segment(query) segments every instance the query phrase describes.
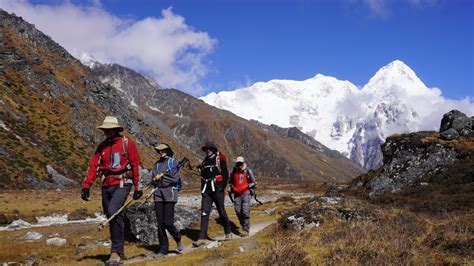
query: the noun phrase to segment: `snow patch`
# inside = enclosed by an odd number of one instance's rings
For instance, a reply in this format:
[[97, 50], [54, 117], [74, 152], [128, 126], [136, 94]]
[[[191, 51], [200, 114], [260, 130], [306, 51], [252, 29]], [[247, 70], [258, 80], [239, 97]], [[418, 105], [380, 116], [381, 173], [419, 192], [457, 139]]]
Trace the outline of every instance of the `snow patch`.
[[164, 112], [157, 108], [149, 105], [146, 105], [152, 110], [163, 114]]
[[89, 217], [83, 220], [78, 220], [68, 221], [68, 214], [62, 215], [58, 214], [54, 214], [50, 216], [45, 216], [37, 217], [37, 224], [32, 224], [28, 223], [22, 220], [15, 220], [9, 225], [2, 227], [0, 227], [0, 231], [11, 231], [23, 229], [28, 228], [35, 228], [53, 226], [73, 224], [93, 224], [100, 223], [106, 220], [106, 217], [102, 214], [96, 212], [95, 217]]
[[67, 244], [67, 240], [63, 238], [62, 238], [54, 237], [56, 238], [51, 238], [46, 240], [46, 244], [49, 245], [61, 247], [61, 246], [65, 246]]
[[23, 237], [20, 238], [23, 240], [38, 240], [44, 237], [43, 236], [41, 233], [40, 233], [32, 231], [29, 231], [31, 232], [27, 232]]

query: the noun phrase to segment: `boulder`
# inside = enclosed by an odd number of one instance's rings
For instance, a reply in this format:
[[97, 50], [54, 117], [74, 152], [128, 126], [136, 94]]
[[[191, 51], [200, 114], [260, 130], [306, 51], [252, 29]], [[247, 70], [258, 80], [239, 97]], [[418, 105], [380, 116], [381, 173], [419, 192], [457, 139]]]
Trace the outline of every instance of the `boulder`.
[[458, 131], [462, 130], [464, 128], [471, 129], [472, 127], [472, 119], [468, 117], [463, 113], [457, 110], [451, 110], [451, 111], [443, 115], [441, 122], [440, 128], [440, 132], [443, 132], [449, 129], [453, 128], [457, 130]]
[[453, 140], [459, 138], [460, 136], [459, 132], [455, 129], [454, 128], [450, 128], [450, 129], [444, 131], [440, 133], [441, 138], [445, 140]]
[[[142, 205], [136, 204], [131, 206], [125, 210], [125, 230], [126, 240], [132, 242], [140, 242], [149, 245], [158, 242], [158, 232], [156, 216], [154, 206], [154, 202], [148, 202]], [[200, 220], [200, 212], [191, 208], [177, 207], [175, 209], [175, 220], [174, 224], [179, 231], [185, 230], [189, 225]]]
[[[438, 140], [427, 141], [436, 136], [433, 132], [419, 132], [417, 133], [411, 133], [400, 136], [393, 136], [388, 138], [382, 148], [384, 156], [384, 166], [375, 172], [375, 176], [367, 181], [364, 185], [369, 190], [369, 197], [373, 198], [386, 192], [396, 192], [401, 190], [405, 187], [415, 185], [419, 183], [421, 177], [444, 171], [446, 166], [455, 162], [461, 155], [462, 152], [448, 145], [441, 145]], [[460, 136], [455, 129], [452, 128], [441, 133], [442, 138], [447, 139], [453, 139]]]

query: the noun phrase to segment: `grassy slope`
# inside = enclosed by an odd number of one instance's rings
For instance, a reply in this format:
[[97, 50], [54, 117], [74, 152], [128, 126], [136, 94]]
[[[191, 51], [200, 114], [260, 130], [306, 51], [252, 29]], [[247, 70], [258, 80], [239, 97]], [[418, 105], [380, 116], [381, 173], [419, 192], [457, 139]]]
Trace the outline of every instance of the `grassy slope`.
[[[310, 263], [315, 264], [342, 264], [346, 265], [361, 264], [379, 265], [384, 264], [399, 265], [416, 264], [457, 264], [474, 265], [474, 259], [474, 180], [474, 161], [472, 155], [474, 150], [473, 139], [464, 138], [448, 142], [440, 140], [437, 134], [430, 133], [422, 138], [413, 140], [417, 144], [425, 142], [435, 142], [465, 151], [466, 157], [449, 166], [447, 170], [438, 175], [421, 177], [429, 185], [406, 188], [401, 192], [392, 194], [388, 193], [369, 201], [366, 191], [346, 191], [343, 195], [348, 201], [333, 207], [351, 210], [366, 210], [369, 214], [367, 219], [352, 220], [348, 222], [330, 215], [324, 216], [324, 223], [318, 228], [300, 231], [300, 232], [278, 228], [267, 235], [274, 239], [259, 258], [261, 262], [281, 265]], [[362, 177], [367, 180], [376, 175], [376, 170]], [[290, 250], [303, 250], [299, 255], [292, 254]]]
[[[94, 131], [99, 138], [103, 134], [94, 127], [99, 125], [106, 114], [97, 106], [86, 99], [84, 79], [92, 80], [89, 70], [70, 57], [61, 57], [53, 51], [39, 49], [19, 37], [17, 32], [9, 26], [4, 26], [2, 30], [3, 44], [0, 48], [0, 52], [13, 51], [22, 57], [28, 67], [21, 65], [15, 61], [5, 62], [4, 74], [0, 76], [0, 89], [2, 93], [0, 100], [0, 119], [8, 127], [10, 131], [0, 128], [0, 143], [10, 156], [0, 156], [0, 188], [4, 186], [8, 188], [29, 188], [26, 176], [31, 175], [49, 181], [46, 165], [51, 165], [57, 170], [61, 169], [68, 171], [59, 173], [81, 181], [87, 168], [89, 158], [98, 143], [90, 143], [86, 141], [70, 126], [72, 114], [77, 111], [68, 104], [68, 100], [74, 99], [84, 107], [80, 112], [80, 120], [83, 125]], [[184, 156], [192, 158], [190, 152], [181, 148], [168, 136], [159, 132], [153, 125], [142, 129], [145, 136], [160, 136], [161, 141], [169, 143], [175, 148], [175, 152], [179, 157]], [[149, 169], [157, 158], [156, 153], [152, 148], [139, 145], [139, 150], [144, 167]], [[65, 91], [58, 95], [51, 96], [50, 90], [52, 85], [61, 87]], [[18, 73], [28, 68], [30, 72], [27, 79], [22, 78]], [[34, 57], [41, 58], [40, 63], [32, 63]]]

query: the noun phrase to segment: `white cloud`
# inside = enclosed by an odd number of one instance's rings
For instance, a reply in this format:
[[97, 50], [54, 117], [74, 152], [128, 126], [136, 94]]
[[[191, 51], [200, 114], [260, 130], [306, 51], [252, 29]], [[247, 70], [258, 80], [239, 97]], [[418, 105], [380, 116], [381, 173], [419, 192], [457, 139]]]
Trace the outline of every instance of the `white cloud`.
[[201, 93], [203, 89], [199, 82], [209, 71], [209, 66], [206, 61], [207, 57], [215, 48], [217, 41], [209, 36], [207, 32], [198, 32], [186, 23], [184, 17], [173, 13], [171, 7], [162, 11], [160, 17], [148, 17], [141, 20], [133, 20], [117, 17], [102, 8], [100, 1], [96, 0], [87, 6], [79, 6], [66, 1], [57, 5], [35, 5], [25, 0], [0, 0], [0, 7], [10, 12], [14, 12], [44, 32], [77, 57], [83, 52], [91, 54], [100, 61], [117, 63], [143, 72], [154, 77], [164, 87], [174, 87], [195, 95]]
[[369, 9], [372, 14], [379, 17], [385, 17], [388, 15], [389, 11], [389, 1], [385, 0], [364, 0], [364, 3]]
[[345, 0], [346, 3], [353, 7], [361, 6], [365, 8], [369, 11], [369, 14], [375, 17], [382, 18], [387, 18], [391, 16], [393, 11], [393, 5], [402, 5], [417, 9], [422, 9], [435, 6], [441, 0], [399, 0], [395, 1], [391, 0]]

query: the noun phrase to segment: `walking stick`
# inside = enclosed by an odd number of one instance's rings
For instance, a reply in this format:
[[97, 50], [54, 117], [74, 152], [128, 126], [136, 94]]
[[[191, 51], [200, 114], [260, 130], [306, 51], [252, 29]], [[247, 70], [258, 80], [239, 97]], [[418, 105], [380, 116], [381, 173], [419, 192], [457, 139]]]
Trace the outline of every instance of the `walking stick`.
[[[127, 206], [131, 204], [133, 200], [133, 199], [134, 198], [130, 199], [119, 209], [105, 221], [99, 225], [98, 231], [99, 230], [100, 231], [113, 219], [124, 210]], [[160, 173], [152, 179], [152, 181], [143, 189], [144, 191], [148, 189], [152, 184], [154, 180], [159, 180], [164, 174], [165, 173]], [[178, 171], [181, 167], [187, 163], [189, 163], [189, 160], [185, 157], [180, 161], [179, 162], [176, 171]], [[138, 206], [142, 206], [153, 194], [156, 189], [156, 188], [152, 190], [152, 191], [146, 198], [144, 202]]]
[[[98, 231], [100, 231], [113, 219], [124, 210], [127, 206], [131, 204], [133, 200], [133, 199], [134, 198], [130, 199], [119, 209], [105, 221], [100, 224], [98, 228]], [[146, 191], [152, 184], [151, 182], [142, 190]], [[157, 175], [154, 179], [159, 179], [164, 174], [159, 174], [161, 175]]]
[[257, 195], [258, 194], [254, 193], [254, 197], [255, 201], [261, 205], [263, 205], [263, 204], [259, 199], [258, 201]]

